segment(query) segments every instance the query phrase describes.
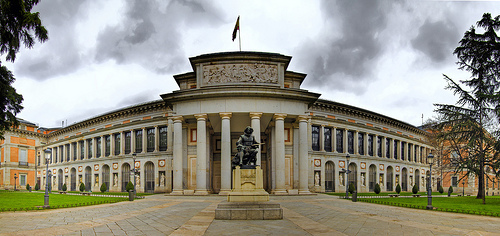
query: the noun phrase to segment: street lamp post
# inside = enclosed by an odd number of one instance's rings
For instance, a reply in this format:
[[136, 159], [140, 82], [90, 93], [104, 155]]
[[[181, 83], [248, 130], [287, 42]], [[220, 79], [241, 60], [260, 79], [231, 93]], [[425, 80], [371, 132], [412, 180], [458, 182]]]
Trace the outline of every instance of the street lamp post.
[[432, 185], [431, 181], [432, 169], [433, 160], [434, 156], [430, 153], [427, 158], [427, 160], [430, 166], [429, 174], [428, 178], [428, 204], [426, 207], [427, 210], [431, 210], [433, 209], [432, 202], [432, 195], [431, 197], [432, 189]]
[[347, 154], [346, 159], [346, 169], [345, 167], [344, 171], [346, 174], [346, 179], [345, 177], [346, 183], [346, 197], [344, 198], [348, 199], [349, 197], [349, 190], [348, 192], [349, 184], [349, 177], [348, 175], [350, 171], [349, 170], [349, 166], [350, 156], [351, 155]]
[[17, 179], [18, 178], [16, 172], [14, 175], [14, 179], [15, 179], [14, 183], [15, 187], [14, 185], [14, 191], [16, 191], [16, 187]]
[[134, 190], [133, 188], [134, 194], [134, 198], [135, 200], [136, 192], [136, 169], [135, 165], [136, 159], [136, 153], [134, 153], [132, 154], [133, 162], [133, 166], [134, 166], [133, 170], [134, 176], [133, 174], [134, 186]]
[[46, 165], [46, 183], [44, 199], [44, 208], [49, 208], [49, 196], [48, 192], [49, 186], [49, 172], [48, 165], [52, 152], [51, 148], [46, 148], [44, 152], [45, 153]]
[[465, 196], [465, 193], [464, 195], [465, 191], [464, 192], [465, 184], [465, 180], [464, 178], [462, 182], [463, 188], [463, 192], [462, 196]]

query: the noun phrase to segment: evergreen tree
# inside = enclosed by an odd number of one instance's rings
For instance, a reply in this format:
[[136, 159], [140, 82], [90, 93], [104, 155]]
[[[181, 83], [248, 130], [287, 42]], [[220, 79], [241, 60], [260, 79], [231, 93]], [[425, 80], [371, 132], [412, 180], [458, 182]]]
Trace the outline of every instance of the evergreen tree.
[[[42, 25], [38, 12], [31, 13], [32, 8], [39, 3], [39, 0], [0, 0], [0, 55], [6, 54], [6, 60], [14, 62], [19, 51], [21, 43], [28, 48], [32, 48], [36, 38], [41, 42], [48, 40], [47, 31]], [[0, 139], [3, 139], [4, 130], [8, 130], [12, 127], [17, 127], [19, 124], [15, 116], [18, 113], [23, 109], [22, 104], [23, 98], [11, 85], [15, 80], [14, 76], [10, 70], [5, 66], [2, 65], [0, 60]]]
[[107, 187], [106, 183], [103, 183], [100, 188], [100, 191], [103, 193], [107, 191]]
[[82, 181], [82, 184], [81, 182], [79, 188], [80, 192], [84, 192], [85, 190], [85, 185]]
[[448, 83], [447, 88], [459, 97], [455, 105], [436, 104], [436, 111], [442, 115], [444, 120], [441, 124], [443, 138], [448, 141], [454, 154], [455, 172], [465, 171], [468, 176], [475, 175], [478, 179], [478, 191], [477, 198], [482, 199], [485, 204], [485, 169], [487, 165], [496, 172], [499, 166], [499, 157], [494, 148], [499, 147], [498, 138], [500, 111], [500, 40], [496, 32], [500, 27], [500, 16], [492, 18], [490, 13], [485, 13], [481, 20], [477, 22], [477, 27], [484, 29], [484, 33], [477, 33], [474, 25], [467, 31], [460, 42], [460, 46], [455, 49], [454, 53], [458, 58], [459, 69], [471, 72], [471, 77], [466, 80], [460, 80], [461, 85], [446, 75], [443, 76]]
[[375, 185], [374, 192], [377, 194], [379, 194], [381, 191], [380, 185], [378, 183]]

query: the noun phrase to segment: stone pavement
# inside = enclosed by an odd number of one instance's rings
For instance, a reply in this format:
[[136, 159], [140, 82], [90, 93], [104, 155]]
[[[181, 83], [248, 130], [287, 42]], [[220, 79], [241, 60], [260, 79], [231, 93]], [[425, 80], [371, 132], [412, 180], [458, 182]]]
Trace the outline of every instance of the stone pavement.
[[214, 212], [218, 203], [224, 201], [226, 197], [216, 196], [176, 196], [154, 195], [142, 200], [75, 208], [25, 212], [8, 212], [0, 213], [0, 235], [194, 235], [354, 235], [500, 235], [500, 218], [401, 208], [389, 206], [347, 201], [331, 196], [321, 194], [314, 196], [271, 196], [271, 201], [280, 203], [284, 210], [284, 220], [262, 220], [244, 221], [214, 220]]

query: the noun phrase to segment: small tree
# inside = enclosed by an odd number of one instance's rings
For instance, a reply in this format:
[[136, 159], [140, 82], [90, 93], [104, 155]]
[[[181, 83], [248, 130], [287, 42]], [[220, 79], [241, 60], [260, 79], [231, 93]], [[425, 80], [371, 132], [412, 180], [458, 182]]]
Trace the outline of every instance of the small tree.
[[35, 188], [35, 189], [37, 192], [40, 188], [39, 183], [36, 183]]
[[453, 192], [453, 188], [451, 185], [448, 190], [448, 196], [450, 196]]
[[353, 194], [355, 190], [354, 182], [353, 184], [352, 181], [349, 185], [348, 190], [350, 194]]
[[379, 194], [381, 191], [380, 185], [377, 183], [374, 188], [374, 192], [377, 194]]
[[399, 194], [400, 194], [401, 190], [401, 188], [399, 184], [397, 184], [396, 189], [396, 193]]
[[440, 185], [438, 188], [438, 192], [441, 194], [443, 194], [444, 190], [442, 186]]
[[30, 185], [28, 184], [26, 184], [26, 190], [30, 190]]
[[134, 189], [134, 184], [133, 186], [132, 182], [128, 182], [126, 186], [126, 191], [129, 192]]
[[415, 194], [417, 194], [419, 190], [418, 186], [419, 185], [415, 184], [412, 189], [412, 193]]
[[103, 183], [100, 188], [100, 191], [103, 193], [107, 191], [107, 185], [104, 183]]
[[65, 182], [62, 187], [62, 191], [66, 191], [67, 190], [67, 186]]
[[79, 188], [80, 192], [84, 192], [85, 190], [85, 185], [82, 181], [82, 184], [81, 182]]

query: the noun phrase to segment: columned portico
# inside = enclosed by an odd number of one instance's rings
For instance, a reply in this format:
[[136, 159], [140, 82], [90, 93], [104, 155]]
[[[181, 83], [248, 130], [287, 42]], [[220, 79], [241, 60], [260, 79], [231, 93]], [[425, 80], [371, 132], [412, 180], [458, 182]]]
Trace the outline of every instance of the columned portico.
[[206, 178], [207, 176], [207, 166], [206, 168], [207, 160], [207, 137], [206, 126], [207, 114], [198, 114], [194, 116], [197, 120], [197, 142], [196, 171], [196, 188], [195, 195], [208, 195]]
[[183, 159], [182, 141], [183, 137], [182, 136], [182, 128], [183, 116], [177, 116], [173, 118], [174, 122], [173, 124], [174, 128], [173, 143], [173, 183], [173, 190], [171, 194], [178, 195], [183, 195], [183, 162], [182, 157]]
[[308, 183], [308, 140], [307, 136], [308, 124], [308, 118], [310, 117], [304, 116], [298, 116], [299, 122], [299, 194], [310, 194]]
[[273, 193], [277, 195], [283, 194], [287, 194], [285, 187], [285, 154], [284, 131], [284, 120], [287, 114], [278, 113], [274, 115], [275, 125], [275, 137], [276, 155], [275, 159], [276, 163], [276, 188]]
[[219, 195], [227, 195], [231, 190], [231, 138], [230, 119], [233, 113], [227, 112], [219, 113], [221, 120], [221, 187]]

